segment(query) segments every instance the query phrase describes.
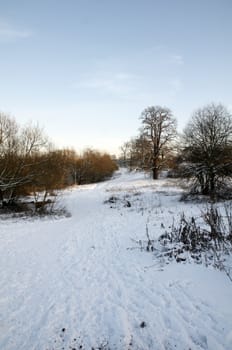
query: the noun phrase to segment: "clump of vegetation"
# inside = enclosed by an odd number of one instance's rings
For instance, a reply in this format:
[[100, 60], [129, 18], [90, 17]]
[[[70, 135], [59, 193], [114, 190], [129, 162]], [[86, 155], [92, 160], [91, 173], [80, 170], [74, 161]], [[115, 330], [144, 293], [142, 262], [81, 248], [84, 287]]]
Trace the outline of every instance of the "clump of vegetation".
[[223, 213], [214, 205], [209, 206], [202, 214], [200, 218], [202, 222], [199, 225], [198, 220], [196, 217], [187, 218], [183, 213], [178, 224], [173, 223], [171, 229], [159, 236], [158, 240], [151, 239], [148, 230], [148, 226], [146, 226], [146, 240], [135, 241], [138, 245], [140, 250], [149, 252], [153, 252], [160, 263], [167, 264], [174, 260], [178, 263], [183, 262], [181, 263], [193, 262], [199, 264], [203, 264], [206, 266], [212, 266], [217, 269], [223, 270], [232, 282], [232, 266], [227, 265], [229, 259], [228, 258], [232, 253], [232, 202], [224, 204]]
[[0, 213], [13, 213], [24, 212], [36, 214], [49, 214], [61, 211], [56, 209], [54, 204], [59, 190], [71, 185], [76, 184], [88, 183], [101, 181], [110, 177], [117, 168], [115, 161], [107, 154], [91, 150], [86, 150], [82, 155], [78, 155], [75, 151], [65, 149], [59, 150], [52, 146], [48, 139], [38, 125], [34, 126], [30, 124], [22, 127], [17, 123], [15, 119], [3, 113], [0, 113]]
[[192, 260], [199, 264], [211, 265], [221, 270], [224, 270], [232, 282], [231, 272], [231, 268], [226, 266], [226, 257], [232, 253], [232, 207], [231, 203], [224, 206], [225, 215], [223, 215], [218, 208], [212, 205], [208, 207], [206, 211], [202, 213], [201, 217], [203, 218], [204, 224], [203, 228], [197, 224], [197, 221], [195, 217], [187, 218], [183, 214], [178, 225], [177, 226], [173, 224], [170, 232], [166, 232], [159, 237], [160, 251], [155, 250], [158, 257], [166, 257], [169, 261], [174, 259], [178, 262], [183, 262]]
[[131, 203], [127, 198], [127, 196], [123, 196], [123, 198], [117, 197], [113, 195], [109, 197], [110, 198], [106, 200], [105, 199], [104, 204], [109, 204], [110, 206], [110, 208], [116, 208], [116, 204], [118, 204], [118, 203], [124, 207], [128, 207], [129, 208], [131, 207]]

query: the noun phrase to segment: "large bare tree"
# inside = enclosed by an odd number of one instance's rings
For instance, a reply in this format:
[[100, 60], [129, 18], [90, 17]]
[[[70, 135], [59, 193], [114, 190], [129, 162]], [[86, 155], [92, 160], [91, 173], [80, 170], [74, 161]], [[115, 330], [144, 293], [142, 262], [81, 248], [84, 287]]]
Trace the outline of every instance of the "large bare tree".
[[145, 140], [150, 143], [149, 158], [149, 165], [153, 175], [153, 179], [157, 179], [160, 170], [165, 161], [166, 153], [167, 152], [171, 142], [175, 138], [176, 134], [176, 120], [173, 116], [169, 108], [158, 106], [152, 106], [147, 108], [142, 112], [141, 117], [143, 126], [142, 133]]
[[225, 180], [232, 176], [232, 116], [226, 108], [220, 104], [217, 105], [212, 103], [196, 111], [187, 125], [184, 131], [184, 140], [183, 157], [187, 165], [185, 168], [185, 174], [195, 180], [195, 189], [200, 188], [200, 192], [204, 195], [213, 195], [221, 188], [225, 185]]

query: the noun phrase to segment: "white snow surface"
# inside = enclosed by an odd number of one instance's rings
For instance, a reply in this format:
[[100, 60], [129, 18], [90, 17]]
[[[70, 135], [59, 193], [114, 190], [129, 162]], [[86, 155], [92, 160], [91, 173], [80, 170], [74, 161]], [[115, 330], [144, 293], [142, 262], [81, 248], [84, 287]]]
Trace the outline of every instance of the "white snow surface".
[[[92, 185], [81, 186], [65, 191], [62, 198], [72, 216], [68, 218], [53, 219], [49, 218], [30, 220], [0, 220], [0, 350], [116, 349], [191, 350], [201, 349], [232, 350], [232, 283], [224, 273], [201, 265], [171, 263], [161, 268], [156, 261], [153, 254], [139, 249], [135, 241], [146, 238], [146, 224], [152, 237], [158, 237], [163, 231], [163, 227], [167, 228], [184, 210], [187, 215], [200, 215], [200, 205], [178, 202], [182, 190], [175, 186], [171, 180], [162, 179], [155, 182], [139, 172], [129, 173], [123, 171], [107, 182]], [[113, 204], [103, 203], [112, 196], [119, 197], [119, 201]], [[125, 200], [130, 200], [131, 207], [124, 207]]]

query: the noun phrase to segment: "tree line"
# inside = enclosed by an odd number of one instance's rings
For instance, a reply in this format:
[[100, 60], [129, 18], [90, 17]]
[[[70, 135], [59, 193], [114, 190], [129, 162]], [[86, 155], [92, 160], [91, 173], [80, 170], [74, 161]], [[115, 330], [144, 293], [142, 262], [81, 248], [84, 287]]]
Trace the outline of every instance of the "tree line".
[[195, 111], [190, 119], [181, 135], [177, 133], [177, 122], [170, 109], [159, 106], [152, 106], [145, 109], [141, 114], [141, 127], [139, 131], [139, 135], [124, 143], [121, 147], [121, 164], [128, 166], [131, 169], [137, 168], [152, 172], [153, 179], [157, 179], [161, 170], [168, 169], [173, 176], [178, 176], [190, 180], [192, 194], [198, 193], [213, 197], [223, 195], [228, 195], [231, 193], [232, 163], [232, 115], [224, 105], [212, 103]]
[[35, 201], [43, 194], [42, 199], [42, 203], [46, 203], [48, 194], [55, 190], [61, 189], [74, 184], [82, 184], [101, 181], [111, 176], [117, 168], [116, 163], [109, 154], [100, 152], [90, 149], [85, 150], [82, 154], [77, 154], [76, 151], [68, 149], [56, 149], [51, 143], [44, 133], [42, 129], [37, 125], [28, 124], [24, 126], [20, 126], [13, 117], [0, 112], [0, 208], [6, 207], [10, 208], [16, 205], [20, 197], [33, 194]]

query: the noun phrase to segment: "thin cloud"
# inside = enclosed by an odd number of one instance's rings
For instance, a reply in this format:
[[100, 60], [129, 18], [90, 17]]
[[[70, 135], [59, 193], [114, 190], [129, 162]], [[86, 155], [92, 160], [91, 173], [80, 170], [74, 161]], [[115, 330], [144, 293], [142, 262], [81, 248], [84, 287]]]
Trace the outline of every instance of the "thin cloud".
[[96, 89], [100, 89], [106, 92], [113, 93], [120, 93], [124, 91], [124, 92], [130, 90], [134, 87], [135, 80], [139, 78], [138, 77], [124, 72], [120, 72], [116, 73], [101, 73], [96, 74], [94, 77], [89, 78], [87, 77], [77, 84], [74, 84], [73, 88]]
[[24, 39], [28, 38], [32, 36], [32, 32], [23, 29], [19, 29], [3, 21], [0, 21], [0, 41], [10, 41], [20, 39]]
[[184, 63], [184, 61], [183, 56], [174, 54], [172, 55], [171, 55], [170, 59], [170, 63], [178, 65], [183, 65]]

